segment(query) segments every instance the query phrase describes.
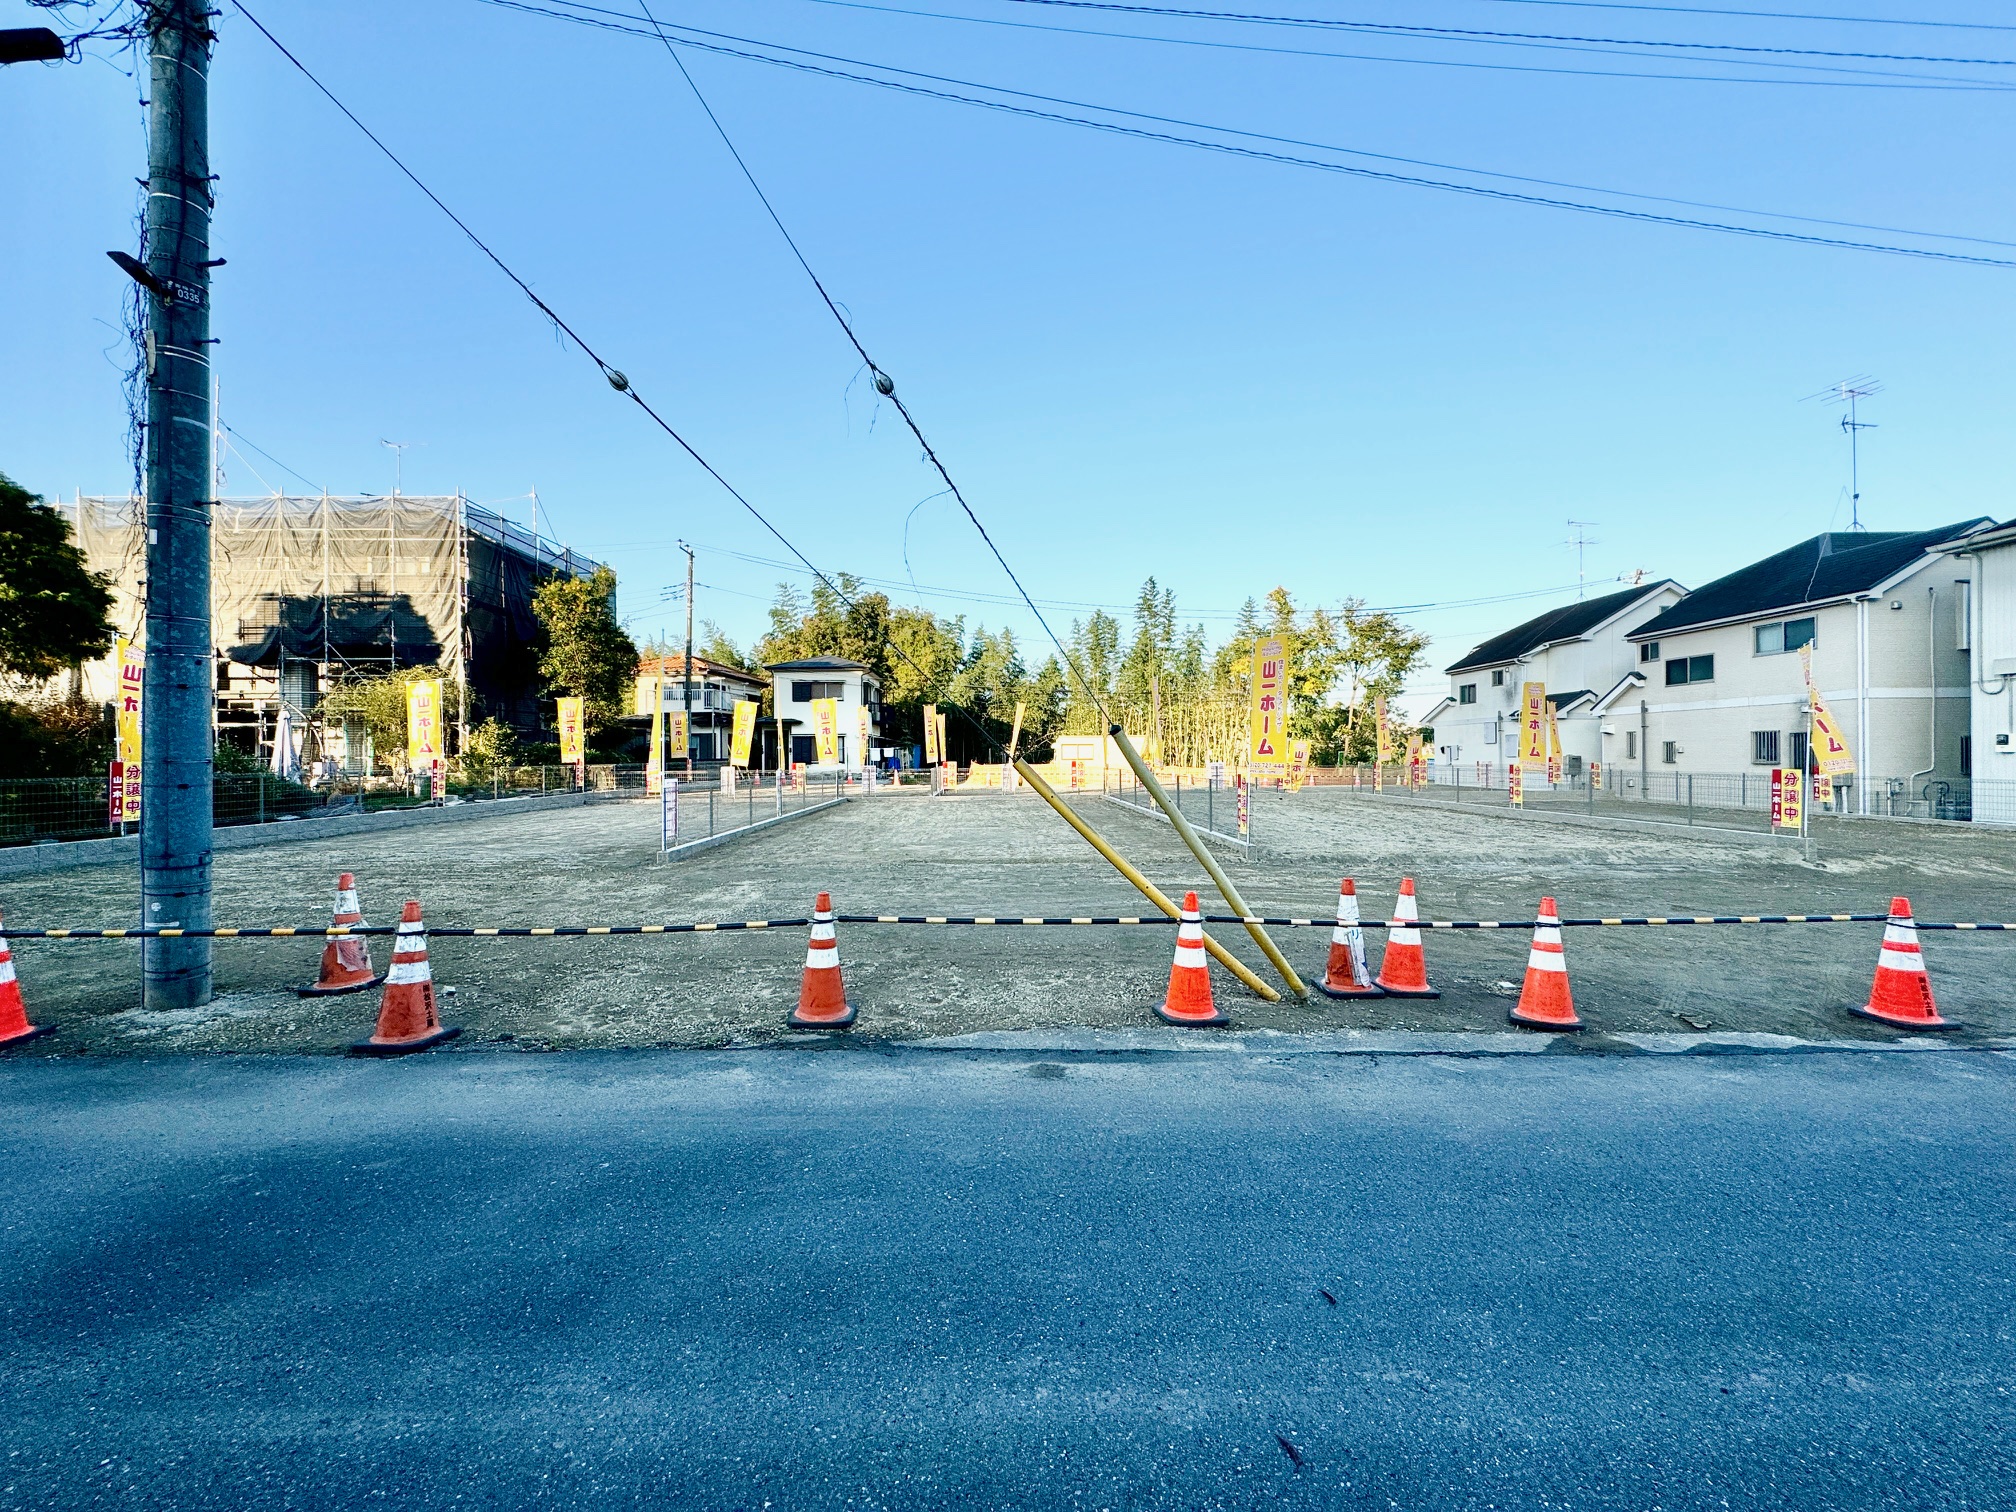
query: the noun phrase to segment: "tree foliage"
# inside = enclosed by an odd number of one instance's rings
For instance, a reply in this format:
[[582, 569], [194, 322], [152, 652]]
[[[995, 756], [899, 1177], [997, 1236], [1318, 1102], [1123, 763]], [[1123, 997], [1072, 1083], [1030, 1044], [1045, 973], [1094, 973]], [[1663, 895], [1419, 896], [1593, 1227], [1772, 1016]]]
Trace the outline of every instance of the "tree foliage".
[[89, 572], [82, 551], [72, 542], [69, 522], [35, 496], [0, 473], [0, 672], [38, 680], [106, 653], [113, 643], [114, 628], [107, 619], [114, 600], [107, 577]]
[[452, 672], [436, 665], [402, 668], [384, 675], [330, 686], [323, 694], [319, 710], [326, 720], [362, 725], [371, 738], [374, 761], [387, 764], [395, 771], [404, 772], [407, 735], [407, 686], [413, 682], [436, 678], [442, 682], [442, 720], [447, 731], [453, 732], [462, 716], [460, 685]]
[[584, 718], [590, 733], [606, 730], [628, 713], [640, 652], [616, 616], [616, 574], [604, 565], [586, 580], [562, 574], [550, 577], [535, 590], [532, 610], [540, 626], [539, 669], [550, 697], [575, 696], [584, 699]]

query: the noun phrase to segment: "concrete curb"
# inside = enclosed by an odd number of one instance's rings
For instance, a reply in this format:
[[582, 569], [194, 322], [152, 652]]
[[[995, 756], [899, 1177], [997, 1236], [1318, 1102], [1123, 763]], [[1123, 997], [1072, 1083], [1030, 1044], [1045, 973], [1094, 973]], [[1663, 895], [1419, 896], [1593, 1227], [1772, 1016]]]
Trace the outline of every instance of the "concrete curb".
[[848, 797], [842, 796], [802, 809], [779, 814], [698, 840], [684, 843], [660, 854], [660, 861], [676, 861], [787, 822], [823, 812], [851, 801]]
[[[434, 808], [412, 808], [368, 814], [270, 822], [265, 824], [219, 827], [212, 831], [212, 852], [381, 832], [415, 826], [582, 806], [592, 801], [594, 795], [570, 792], [536, 797], [493, 799]], [[138, 863], [139, 835], [0, 849], [0, 877], [25, 876], [111, 863]]]
[[1493, 805], [1466, 805], [1458, 801], [1420, 800], [1377, 794], [1365, 789], [1356, 795], [1391, 805], [1412, 805], [1427, 812], [1458, 813], [1533, 823], [1565, 824], [1570, 826], [1668, 834], [1674, 837], [1693, 836], [1722, 842], [1741, 841], [1754, 844], [1791, 845], [1768, 829], [1755, 830], [1713, 825], [1690, 825], [1679, 821], [1643, 819], [1569, 812], [1557, 808], [1529, 812]]
[[[1237, 859], [1250, 860], [1259, 848], [1251, 839], [1243, 840], [1192, 824], [1192, 828], [1202, 839], [1227, 847]], [[1160, 822], [1173, 830], [1174, 826], [1169, 817], [1158, 809], [1137, 804], [1109, 793], [1101, 795], [1106, 801], [1117, 805], [1125, 811]]]
[[[1300, 1033], [1270, 1029], [1205, 1031], [1143, 1027], [1123, 1029], [1074, 1029], [1007, 1030], [883, 1042], [897, 1047], [925, 1051], [1095, 1054], [1182, 1053], [1273, 1055], [1527, 1056], [1550, 1053], [1749, 1054], [1841, 1053], [1910, 1054], [2016, 1050], [2016, 1040], [1966, 1045], [1922, 1037], [1892, 1041], [1812, 1040], [1766, 1033], [1615, 1033], [1592, 1041], [1530, 1032], [1443, 1032], [1352, 1030]], [[1618, 1041], [1630, 1049], [1610, 1048]]]

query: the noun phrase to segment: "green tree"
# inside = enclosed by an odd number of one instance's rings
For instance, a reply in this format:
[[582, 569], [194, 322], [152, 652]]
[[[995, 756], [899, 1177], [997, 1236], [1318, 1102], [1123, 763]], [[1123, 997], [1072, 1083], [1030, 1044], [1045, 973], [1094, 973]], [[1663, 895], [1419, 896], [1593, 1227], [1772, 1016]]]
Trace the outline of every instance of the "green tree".
[[82, 551], [72, 542], [69, 522], [35, 496], [0, 473], [0, 672], [38, 681], [107, 652], [116, 633], [108, 618], [113, 600], [108, 577], [89, 572]]
[[539, 668], [550, 696], [582, 697], [585, 721], [590, 733], [607, 729], [628, 713], [639, 657], [637, 647], [617, 619], [615, 600], [617, 581], [614, 571], [603, 565], [588, 579], [555, 574], [534, 590], [533, 611], [541, 630]]

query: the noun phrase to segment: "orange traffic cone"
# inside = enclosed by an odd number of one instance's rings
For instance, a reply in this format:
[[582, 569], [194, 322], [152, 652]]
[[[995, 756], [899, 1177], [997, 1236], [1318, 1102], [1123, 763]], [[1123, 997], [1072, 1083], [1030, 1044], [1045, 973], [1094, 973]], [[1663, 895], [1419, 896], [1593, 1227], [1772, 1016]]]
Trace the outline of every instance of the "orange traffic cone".
[[1951, 1030], [1962, 1026], [1938, 1014], [1917, 938], [1916, 927], [1907, 897], [1893, 897], [1869, 1001], [1866, 1005], [1849, 1009], [1854, 1014], [1900, 1028], [1916, 1030]]
[[857, 1011], [845, 1001], [830, 894], [822, 891], [816, 900], [798, 1006], [787, 1019], [791, 1027], [840, 1030], [854, 1024]]
[[1585, 1026], [1574, 1010], [1555, 899], [1543, 896], [1537, 918], [1521, 995], [1509, 1015], [1512, 1022], [1538, 1028], [1561, 1031], [1580, 1030]]
[[[337, 936], [329, 940], [322, 956], [318, 980], [312, 986], [297, 988], [297, 995], [303, 998], [357, 992], [378, 984], [382, 979], [375, 971], [369, 956], [368, 938], [360, 936]], [[365, 923], [359, 907], [353, 874], [346, 872], [339, 875], [332, 915], [332, 927], [359, 926]]]
[[1165, 998], [1155, 1011], [1165, 1022], [1186, 1027], [1220, 1026], [1229, 1023], [1229, 1017], [1214, 1006], [1197, 894], [1193, 891], [1186, 893], [1182, 906], [1174, 958]]
[[1429, 986], [1420, 935], [1414, 883], [1411, 877], [1402, 879], [1383, 954], [1381, 972], [1374, 983], [1388, 995], [1421, 998], [1438, 998], [1441, 993]]
[[1354, 879], [1346, 877], [1341, 881], [1336, 918], [1325, 975], [1317, 984], [1319, 990], [1333, 998], [1359, 997], [1384, 995], [1382, 989], [1373, 983], [1365, 953]]
[[461, 1031], [459, 1027], [443, 1027], [439, 1019], [419, 901], [409, 899], [404, 903], [375, 1033], [368, 1039], [350, 1046], [353, 1055], [386, 1057], [412, 1053], [456, 1037]]
[[33, 1025], [29, 1023], [8, 944], [4, 937], [0, 937], [0, 1047], [17, 1045], [54, 1031], [51, 1027]]

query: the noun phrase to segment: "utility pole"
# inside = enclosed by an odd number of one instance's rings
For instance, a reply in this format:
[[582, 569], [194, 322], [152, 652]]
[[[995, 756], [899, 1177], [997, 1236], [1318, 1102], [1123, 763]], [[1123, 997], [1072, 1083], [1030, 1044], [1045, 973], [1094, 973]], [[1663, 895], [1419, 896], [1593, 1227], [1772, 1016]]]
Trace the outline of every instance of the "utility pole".
[[694, 629], [694, 550], [682, 541], [677, 543], [688, 559], [685, 599], [686, 603], [686, 624], [684, 678], [682, 703], [685, 713], [684, 718], [686, 749], [682, 754], [685, 758], [688, 777], [692, 775], [692, 755], [693, 735], [691, 720], [693, 685]]
[[[141, 842], [143, 925], [207, 930], [212, 927], [213, 719], [214, 685], [211, 603], [211, 367], [208, 350], [209, 235], [213, 201], [207, 130], [207, 70], [213, 41], [208, 0], [155, 0], [149, 7], [149, 159], [145, 221], [147, 421], [145, 467], [146, 646], [142, 712], [144, 757]], [[209, 1003], [212, 995], [211, 941], [179, 938], [143, 942], [143, 996], [149, 1010], [181, 1009]]]

